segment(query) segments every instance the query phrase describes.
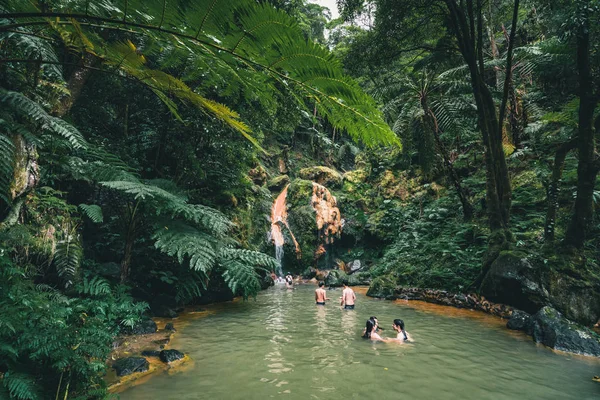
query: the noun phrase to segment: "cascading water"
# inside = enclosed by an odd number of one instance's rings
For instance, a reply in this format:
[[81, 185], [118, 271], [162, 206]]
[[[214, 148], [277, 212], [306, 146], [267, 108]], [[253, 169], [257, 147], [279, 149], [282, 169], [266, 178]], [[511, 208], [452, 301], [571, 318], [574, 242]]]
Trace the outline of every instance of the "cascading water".
[[270, 236], [275, 246], [275, 256], [278, 262], [277, 273], [279, 277], [283, 275], [282, 265], [284, 254], [284, 244], [285, 242], [282, 229], [282, 225], [287, 227], [294, 243], [297, 253], [300, 254], [300, 247], [291, 231], [287, 222], [286, 196], [289, 185], [287, 185], [282, 191], [276, 199], [272, 207], [271, 214], [271, 232]]

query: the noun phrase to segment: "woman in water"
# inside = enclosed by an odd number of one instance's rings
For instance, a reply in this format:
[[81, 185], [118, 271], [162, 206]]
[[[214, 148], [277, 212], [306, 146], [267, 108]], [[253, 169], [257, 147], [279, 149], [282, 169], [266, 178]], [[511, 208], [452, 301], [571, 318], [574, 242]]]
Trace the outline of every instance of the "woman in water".
[[289, 289], [293, 289], [293, 277], [289, 274], [287, 274], [285, 278], [286, 283], [286, 287]]
[[377, 318], [375, 317], [370, 317], [366, 322], [366, 326], [363, 332], [363, 336], [361, 337], [373, 340], [385, 340], [377, 333], [378, 323]]
[[396, 319], [393, 321], [393, 325], [392, 327], [397, 333], [397, 334], [396, 340], [403, 341], [408, 341], [409, 339], [407, 334], [405, 330], [405, 325], [402, 319]]

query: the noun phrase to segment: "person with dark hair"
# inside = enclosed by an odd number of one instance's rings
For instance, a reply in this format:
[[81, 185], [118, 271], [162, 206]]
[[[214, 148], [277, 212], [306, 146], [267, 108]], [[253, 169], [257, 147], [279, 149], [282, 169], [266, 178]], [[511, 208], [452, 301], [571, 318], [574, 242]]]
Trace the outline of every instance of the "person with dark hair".
[[355, 305], [356, 296], [352, 289], [349, 286], [348, 288], [348, 284], [347, 280], [343, 280], [342, 284], [344, 288], [342, 293], [341, 302], [341, 306], [343, 306], [345, 310], [346, 309], [354, 309]]
[[315, 291], [315, 295], [316, 305], [325, 305], [325, 301], [328, 300], [325, 289], [324, 288], [324, 282], [320, 281], [318, 285], [319, 286]]
[[404, 341], [408, 341], [409, 339], [407, 334], [405, 330], [405, 325], [402, 319], [394, 319], [392, 328], [397, 332], [397, 335], [396, 340]]
[[380, 340], [384, 341], [384, 339], [377, 333], [378, 323], [377, 318], [373, 316], [366, 321], [366, 325], [362, 337], [365, 338], [373, 340]]
[[285, 278], [286, 286], [289, 289], [293, 289], [293, 278], [291, 274], [287, 274]]

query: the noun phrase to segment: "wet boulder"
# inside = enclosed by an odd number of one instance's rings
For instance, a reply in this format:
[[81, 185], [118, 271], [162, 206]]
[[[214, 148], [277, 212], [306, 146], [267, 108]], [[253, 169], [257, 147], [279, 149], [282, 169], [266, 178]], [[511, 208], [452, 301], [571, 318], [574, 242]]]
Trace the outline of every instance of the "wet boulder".
[[512, 330], [516, 330], [523, 331], [530, 335], [532, 334], [534, 321], [531, 315], [523, 311], [518, 310], [514, 310], [512, 313], [510, 318], [507, 323], [507, 328]]
[[140, 372], [144, 372], [149, 370], [149, 362], [143, 357], [129, 357], [125, 358], [121, 358], [112, 363], [118, 377], [129, 375], [133, 373]]
[[126, 334], [142, 335], [143, 334], [151, 334], [157, 332], [157, 326], [155, 322], [150, 318], [144, 317], [132, 327], [122, 328], [122, 332]]
[[566, 319], [560, 312], [548, 306], [539, 310], [534, 317], [533, 330], [533, 337], [536, 342], [541, 343], [554, 349], [583, 355], [600, 356], [600, 336], [591, 330]]
[[520, 252], [504, 251], [498, 257], [492, 264], [481, 285], [480, 293], [488, 299], [495, 302], [510, 305], [530, 313], [535, 313], [547, 303], [547, 299], [548, 293], [542, 285], [536, 269], [532, 266], [525, 254]]
[[184, 358], [184, 354], [181, 352], [177, 350], [173, 349], [168, 349], [170, 350], [163, 350], [161, 351], [159, 356], [161, 360], [162, 361], [166, 363], [170, 363], [181, 359]]

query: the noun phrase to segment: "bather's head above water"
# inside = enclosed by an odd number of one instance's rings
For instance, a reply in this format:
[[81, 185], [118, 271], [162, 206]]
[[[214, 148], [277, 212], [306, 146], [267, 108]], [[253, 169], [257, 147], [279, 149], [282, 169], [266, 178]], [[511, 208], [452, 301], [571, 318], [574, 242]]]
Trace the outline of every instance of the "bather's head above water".
[[404, 340], [407, 340], [408, 339], [407, 335], [405, 331], [405, 325], [402, 319], [394, 319], [393, 324], [393, 329], [399, 333], [402, 333], [404, 338]]

